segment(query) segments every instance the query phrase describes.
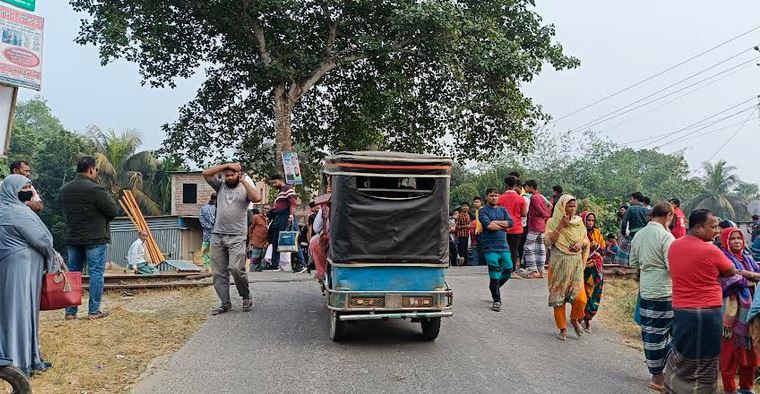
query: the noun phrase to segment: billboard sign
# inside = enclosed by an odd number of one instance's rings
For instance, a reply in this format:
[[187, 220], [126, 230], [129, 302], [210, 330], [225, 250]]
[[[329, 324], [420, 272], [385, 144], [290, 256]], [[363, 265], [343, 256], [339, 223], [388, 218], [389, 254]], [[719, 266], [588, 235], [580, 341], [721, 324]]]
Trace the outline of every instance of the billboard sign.
[[15, 6], [26, 10], [33, 11], [35, 10], [36, 0], [0, 0], [1, 1]]
[[297, 155], [291, 151], [286, 151], [282, 153], [283, 166], [287, 185], [288, 184], [293, 185], [299, 185], [303, 184], [303, 180]]
[[0, 83], [15, 86], [27, 88], [40, 91], [42, 82], [42, 57], [44, 18], [36, 15], [4, 6], [0, 6]]

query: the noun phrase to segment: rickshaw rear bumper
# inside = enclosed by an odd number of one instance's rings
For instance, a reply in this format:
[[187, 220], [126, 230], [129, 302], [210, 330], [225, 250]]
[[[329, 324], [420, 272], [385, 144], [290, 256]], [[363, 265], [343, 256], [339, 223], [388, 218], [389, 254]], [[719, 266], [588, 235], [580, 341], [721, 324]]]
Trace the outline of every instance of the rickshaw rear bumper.
[[[447, 317], [453, 315], [450, 311], [453, 304], [453, 290], [448, 288], [426, 291], [373, 291], [327, 290], [328, 301], [327, 307], [331, 310], [345, 314], [355, 314], [361, 317], [356, 318], [348, 317], [344, 320], [367, 320], [399, 318], [412, 318]], [[425, 313], [441, 313], [444, 315], [428, 316], [420, 316]]]
[[373, 320], [405, 319], [417, 319], [434, 318], [449, 317], [453, 316], [453, 311], [441, 311], [439, 312], [417, 312], [395, 313], [384, 313], [362, 314], [341, 314], [338, 318], [342, 321]]

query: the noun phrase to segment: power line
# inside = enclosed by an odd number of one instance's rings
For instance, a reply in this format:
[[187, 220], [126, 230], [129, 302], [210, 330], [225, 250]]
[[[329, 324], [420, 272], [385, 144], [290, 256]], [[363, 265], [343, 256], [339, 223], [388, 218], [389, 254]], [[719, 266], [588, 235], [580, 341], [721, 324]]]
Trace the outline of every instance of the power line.
[[[720, 131], [736, 126], [742, 123], [742, 121], [738, 121], [715, 129], [709, 130], [707, 132], [695, 135], [689, 136], [680, 140], [685, 140], [699, 137]], [[656, 139], [663, 136], [662, 134], [650, 137], [634, 140], [621, 143], [627, 146]], [[721, 120], [713, 122], [705, 126], [709, 127], [721, 122], [726, 119], [721, 119]]]
[[[658, 139], [641, 147], [643, 148], [650, 144], [655, 143], [669, 136], [677, 134], [692, 128], [698, 126], [703, 123], [722, 114], [732, 110], [753, 100], [757, 98], [757, 96], [753, 96], [748, 99], [741, 102], [733, 106], [716, 113], [698, 121], [680, 129], [670, 132], [661, 134]], [[710, 124], [711, 125], [723, 120], [724, 120], [736, 115], [734, 114], [723, 118], [714, 123]], [[739, 112], [740, 113], [748, 109], [746, 109]]]
[[607, 100], [653, 79], [687, 63], [731, 42], [759, 29], [760, 29], [760, 25], [759, 25], [738, 35], [716, 45], [687, 59], [682, 61], [677, 64], [637, 82], [618, 91], [604, 97], [573, 111], [558, 118], [553, 122], [557, 122]]
[[[744, 64], [744, 66], [735, 69], [730, 72], [725, 74], [714, 80], [702, 85], [675, 98], [645, 111], [630, 117], [607, 128], [609, 129], [613, 129], [618, 126], [639, 118], [645, 115], [656, 111], [679, 100], [684, 97], [694, 93], [718, 82], [730, 76], [735, 74], [750, 64]], [[689, 86], [692, 86], [702, 82], [709, 78], [706, 79]]]
[[[570, 135], [579, 132], [588, 127], [597, 125], [620, 116], [630, 111], [620, 112], [631, 106], [635, 105], [692, 78], [731, 60], [751, 50], [760, 50], [757, 46], [744, 50], [707, 68], [692, 74], [670, 85], [635, 101], [583, 124], [569, 131]], [[750, 62], [754, 62], [758, 58], [755, 58], [703, 79], [686, 87], [687, 88], [696, 84], [727, 72]], [[666, 97], [676, 92], [670, 92]], [[633, 109], [642, 107], [640, 106]], [[682, 91], [683, 88], [678, 91]]]
[[[669, 141], [656, 146], [651, 149], [658, 149], [671, 144], [679, 141], [679, 138], [684, 138], [690, 136], [715, 124], [719, 123], [724, 120], [731, 118], [754, 108], [754, 106], [746, 108], [727, 116], [707, 125], [697, 129], [689, 132], [680, 137], [673, 139]], [[665, 136], [649, 143], [645, 144], [644, 146], [650, 145], [657, 142], [662, 140], [670, 136], [674, 136], [684, 131], [689, 128], [684, 128], [684, 129]]]
[[755, 108], [744, 121], [726, 141], [707, 159], [708, 162], [712, 160], [727, 144], [731, 141], [752, 117], [757, 111], [757, 108]]

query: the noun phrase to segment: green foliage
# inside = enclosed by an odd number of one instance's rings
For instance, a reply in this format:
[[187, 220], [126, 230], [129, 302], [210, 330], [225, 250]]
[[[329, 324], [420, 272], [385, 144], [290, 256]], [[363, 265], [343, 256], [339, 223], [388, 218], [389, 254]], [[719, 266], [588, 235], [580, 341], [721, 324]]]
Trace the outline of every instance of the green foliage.
[[119, 134], [112, 130], [105, 131], [95, 126], [89, 126], [87, 134], [96, 147], [96, 164], [99, 170], [98, 179], [100, 183], [110, 190], [115, 198], [119, 198], [124, 190], [131, 190], [139, 206], [146, 216], [156, 216], [162, 214], [160, 197], [166, 196], [166, 190], [162, 191], [157, 187], [170, 185], [155, 178], [159, 170], [160, 163], [152, 151], [137, 151], [142, 143], [141, 136], [138, 131], [131, 129], [126, 130]]
[[727, 164], [726, 160], [721, 160], [714, 163], [704, 162], [703, 167], [704, 175], [701, 180], [699, 193], [688, 203], [691, 209], [704, 208], [709, 209], [721, 217], [736, 220], [749, 220], [750, 216], [746, 204], [750, 201], [758, 197], [758, 186], [742, 182], [736, 173], [736, 168]]
[[537, 105], [520, 91], [521, 84], [528, 82], [547, 65], [559, 70], [578, 66], [578, 60], [563, 54], [562, 46], [554, 42], [554, 26], [542, 24], [531, 0], [502, 1], [490, 0], [438, 1], [395, 0], [359, 1], [219, 0], [194, 0], [175, 2], [148, 0], [69, 0], [75, 10], [90, 15], [83, 21], [77, 43], [97, 45], [103, 65], [120, 58], [137, 64], [144, 82], [154, 86], [173, 86], [177, 78], [188, 78], [204, 66], [206, 78], [195, 99], [183, 106], [176, 122], [163, 127], [167, 133], [164, 151], [181, 154], [202, 165], [217, 162], [233, 154], [259, 173], [265, 173], [276, 159], [272, 149], [276, 127], [288, 131], [287, 141], [277, 140], [280, 149], [289, 142], [292, 118], [292, 138], [300, 153], [308, 156], [307, 162], [319, 161], [326, 152], [371, 148], [449, 154], [459, 160], [488, 158], [508, 148], [526, 153], [533, 145], [533, 127], [546, 116]]
[[534, 153], [523, 158], [512, 155], [470, 170], [458, 184], [453, 187], [451, 204], [457, 204], [463, 199], [469, 200], [475, 195], [483, 195], [486, 188], [493, 187], [502, 190], [504, 186], [504, 178], [512, 171], [518, 171], [523, 181], [535, 178], [542, 193], [551, 197], [553, 185], [561, 185], [565, 193], [572, 194], [581, 201], [580, 210], [592, 210], [597, 214], [598, 226], [606, 233], [617, 233], [617, 220], [615, 214], [620, 204], [627, 203], [631, 193], [639, 191], [651, 197], [653, 202], [675, 198], [688, 202], [699, 192], [699, 181], [690, 176], [688, 165], [682, 153], [665, 154], [652, 150], [636, 150], [622, 147], [587, 133], [578, 144], [588, 147], [578, 154], [572, 154], [572, 145], [558, 144], [547, 135], [539, 134], [538, 139], [542, 142]]

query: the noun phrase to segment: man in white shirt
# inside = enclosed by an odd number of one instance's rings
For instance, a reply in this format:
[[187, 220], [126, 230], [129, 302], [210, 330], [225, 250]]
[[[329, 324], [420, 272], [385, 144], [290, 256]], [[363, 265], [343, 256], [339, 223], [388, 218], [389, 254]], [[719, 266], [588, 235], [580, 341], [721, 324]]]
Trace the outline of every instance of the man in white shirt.
[[147, 233], [139, 230], [138, 234], [138, 238], [130, 247], [128, 253], [128, 266], [134, 270], [135, 274], [143, 274], [148, 275], [153, 274], [157, 274], [160, 272], [156, 268], [146, 261], [145, 254], [145, 248], [144, 244], [148, 237]]

